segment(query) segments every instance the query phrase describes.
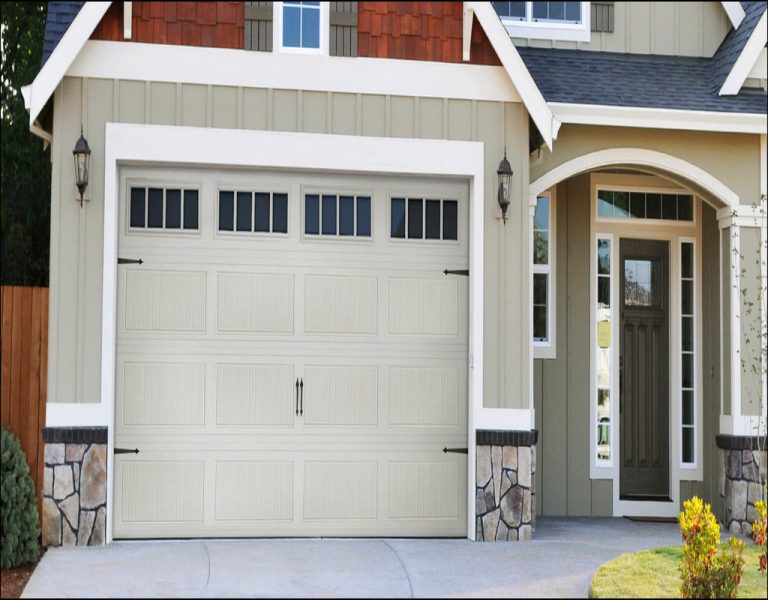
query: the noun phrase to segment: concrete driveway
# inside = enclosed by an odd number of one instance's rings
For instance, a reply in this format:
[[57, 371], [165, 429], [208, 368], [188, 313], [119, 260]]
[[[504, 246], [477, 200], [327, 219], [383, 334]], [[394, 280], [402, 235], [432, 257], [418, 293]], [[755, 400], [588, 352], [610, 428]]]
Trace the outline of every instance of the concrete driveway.
[[21, 597], [287, 597], [430, 597], [441, 596], [554, 597], [586, 597], [591, 577], [602, 563], [625, 552], [681, 543], [676, 523], [639, 523], [623, 519], [571, 518], [540, 518], [532, 542], [508, 543], [476, 543], [463, 540], [417, 539], [268, 539], [118, 542], [105, 547], [49, 549], [33, 575]]

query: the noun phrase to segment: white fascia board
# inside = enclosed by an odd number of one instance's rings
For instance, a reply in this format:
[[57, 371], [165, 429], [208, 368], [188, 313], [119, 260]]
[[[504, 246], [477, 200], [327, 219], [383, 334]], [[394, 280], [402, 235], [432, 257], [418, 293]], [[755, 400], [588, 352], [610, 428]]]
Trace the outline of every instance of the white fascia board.
[[561, 123], [553, 114], [515, 47], [508, 33], [497, 14], [489, 2], [467, 2], [483, 28], [499, 58], [516, 88], [531, 117], [539, 130], [547, 146], [551, 150]]
[[522, 99], [503, 67], [406, 60], [258, 52], [243, 50], [89, 40], [67, 72], [67, 76], [132, 80], [318, 91], [518, 102]]
[[722, 86], [718, 95], [734, 95], [738, 94], [745, 81], [759, 57], [768, 40], [768, 28], [767, 19], [768, 11], [764, 11], [758, 23]]
[[768, 133], [768, 114], [730, 113], [721, 112], [611, 106], [550, 102], [549, 106], [557, 119], [563, 123], [593, 125], [667, 129], [762, 134]]
[[34, 80], [29, 87], [28, 93], [24, 94], [25, 105], [30, 115], [29, 124], [33, 124], [74, 61], [113, 2], [100, 2], [90, 1], [85, 3]]
[[734, 29], [738, 29], [738, 28], [745, 17], [745, 12], [740, 1], [723, 1], [721, 3]]

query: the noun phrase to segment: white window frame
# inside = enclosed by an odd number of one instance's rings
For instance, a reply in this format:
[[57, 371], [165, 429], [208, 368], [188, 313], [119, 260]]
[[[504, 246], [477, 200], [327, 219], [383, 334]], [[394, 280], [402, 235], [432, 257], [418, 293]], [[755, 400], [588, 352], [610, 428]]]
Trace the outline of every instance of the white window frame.
[[[555, 187], [536, 196], [536, 202], [541, 197], [547, 197], [549, 201], [548, 221], [548, 247], [547, 251], [548, 261], [547, 265], [535, 264], [533, 250], [535, 222], [532, 218], [531, 235], [531, 256], [530, 260], [531, 268], [531, 336], [533, 348], [533, 355], [535, 359], [556, 359], [556, 311], [555, 307], [556, 297], [555, 289], [556, 271], [555, 241], [556, 233], [555, 223], [556, 195]], [[533, 282], [535, 274], [547, 274], [547, 339], [543, 341], [533, 339]], [[535, 205], [532, 210], [535, 215]]]
[[319, 48], [307, 48], [287, 47], [283, 45], [283, 16], [284, 2], [274, 2], [273, 19], [273, 46], [277, 52], [299, 54], [329, 56], [330, 16], [330, 3], [321, 1], [319, 7], [320, 15], [319, 26], [320, 30], [319, 35]]
[[525, 21], [499, 15], [502, 22], [510, 36], [519, 38], [587, 42], [591, 41], [591, 23], [590, 2], [581, 2], [581, 23], [570, 23], [554, 21], [534, 21], [532, 17], [532, 2], [526, 2], [526, 16]]
[[[700, 361], [702, 360], [700, 344], [701, 337], [699, 327], [701, 323], [700, 312], [700, 296], [699, 287], [701, 278], [698, 270], [700, 246], [695, 236], [687, 237], [680, 236], [677, 242], [677, 254], [680, 263], [677, 281], [678, 306], [679, 352], [677, 357], [679, 378], [678, 389], [678, 400], [680, 413], [679, 458], [679, 469], [694, 472], [695, 477], [701, 463], [700, 454], [702, 445], [700, 439], [703, 404], [700, 396], [702, 391], [700, 373]], [[683, 388], [683, 380], [682, 359], [684, 352], [682, 348], [682, 324], [683, 320], [682, 305], [682, 290], [683, 286], [682, 265], [682, 248], [684, 244], [691, 244], [693, 253], [692, 278], [692, 297], [693, 337], [693, 349], [690, 353], [693, 357], [693, 380], [691, 388]], [[691, 391], [693, 398], [693, 424], [689, 426], [683, 424], [683, 390]], [[684, 441], [683, 430], [687, 428], [693, 428], [693, 449], [694, 461], [684, 463], [683, 456]]]
[[[595, 184], [595, 201], [593, 209], [594, 222], [599, 224], [636, 225], [662, 227], [698, 227], [697, 214], [695, 204], [697, 196], [691, 191], [678, 188], [671, 188], [655, 186], [627, 185]], [[639, 218], [620, 218], [599, 216], [599, 202], [597, 196], [600, 191], [638, 192], [647, 193], [685, 195], [690, 195], [694, 201], [693, 217], [692, 221], [682, 220]]]

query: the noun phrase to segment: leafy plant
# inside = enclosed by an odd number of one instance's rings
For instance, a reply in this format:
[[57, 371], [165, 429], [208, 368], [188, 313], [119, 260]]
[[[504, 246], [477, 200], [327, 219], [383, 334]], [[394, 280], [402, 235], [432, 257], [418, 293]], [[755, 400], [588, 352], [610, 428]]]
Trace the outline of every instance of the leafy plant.
[[680, 569], [682, 581], [681, 591], [684, 598], [734, 598], [743, 573], [743, 542], [732, 537], [723, 551], [719, 555], [717, 550], [720, 539], [720, 528], [709, 505], [696, 496], [684, 502], [683, 509], [679, 516], [679, 523], [684, 543]]
[[38, 560], [40, 550], [38, 540], [40, 533], [34, 485], [29, 475], [29, 467], [24, 453], [17, 438], [9, 431], [2, 429], [0, 441], [0, 522], [2, 526], [0, 533], [0, 568], [11, 568], [29, 562]]
[[756, 501], [755, 508], [758, 514], [758, 519], [752, 524], [752, 536], [756, 545], [763, 547], [763, 551], [759, 557], [759, 563], [758, 567], [761, 574], [766, 572], [768, 560], [768, 509], [765, 501]]

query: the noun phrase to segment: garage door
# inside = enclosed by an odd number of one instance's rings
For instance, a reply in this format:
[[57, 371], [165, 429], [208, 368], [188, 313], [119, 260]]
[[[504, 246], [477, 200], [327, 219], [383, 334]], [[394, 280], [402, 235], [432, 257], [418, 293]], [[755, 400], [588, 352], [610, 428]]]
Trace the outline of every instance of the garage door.
[[130, 168], [121, 170], [115, 430], [116, 449], [139, 449], [139, 454], [115, 454], [114, 538], [265, 536], [466, 536], [467, 455], [441, 450], [467, 446], [468, 277], [442, 274], [444, 269], [468, 269], [468, 185], [461, 181], [312, 174]]

